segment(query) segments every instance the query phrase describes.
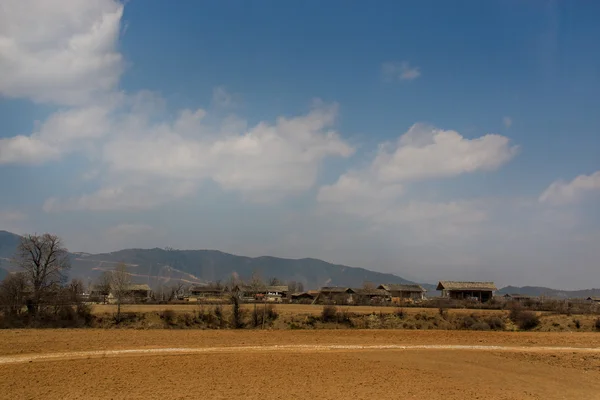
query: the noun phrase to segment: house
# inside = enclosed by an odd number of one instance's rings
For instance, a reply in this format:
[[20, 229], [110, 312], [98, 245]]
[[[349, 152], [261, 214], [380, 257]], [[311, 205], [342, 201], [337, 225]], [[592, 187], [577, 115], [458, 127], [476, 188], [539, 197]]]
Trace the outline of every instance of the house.
[[345, 304], [352, 303], [352, 299], [355, 292], [352, 288], [344, 287], [322, 287], [319, 291], [319, 295], [315, 299], [313, 303], [322, 302], [331, 302], [335, 304]]
[[246, 301], [262, 301], [281, 302], [288, 294], [289, 289], [287, 285], [266, 286], [254, 287], [256, 286], [237, 285], [233, 288], [233, 292], [236, 293], [239, 298]]
[[424, 294], [426, 291], [423, 287], [417, 284], [383, 284], [378, 286], [378, 289], [386, 290], [389, 294], [393, 303], [399, 303], [405, 301], [420, 301], [424, 299]]
[[128, 287], [129, 297], [135, 302], [141, 302], [145, 301], [149, 299], [151, 295], [151, 289], [148, 284], [133, 284]]
[[308, 292], [295, 292], [297, 293], [292, 293], [290, 297], [293, 302], [312, 302], [312, 300], [319, 294], [314, 295]]
[[586, 299], [588, 301], [589, 301], [600, 304], [600, 297], [592, 296], [591, 296]]
[[440, 281], [436, 289], [442, 292], [442, 297], [458, 300], [476, 300], [482, 302], [486, 302], [492, 299], [494, 292], [498, 290], [493, 282], [479, 282], [457, 281]]
[[[131, 284], [128, 288], [126, 293], [124, 297], [124, 302], [131, 303], [139, 303], [147, 301], [151, 296], [152, 291], [148, 284]], [[112, 291], [111, 292], [108, 297], [108, 302], [112, 303], [116, 302], [116, 297]]]
[[352, 302], [356, 304], [367, 303], [383, 303], [391, 301], [391, 297], [388, 291], [380, 288], [353, 288], [354, 293], [352, 297]]
[[508, 293], [503, 296], [502, 296], [505, 301], [512, 301], [522, 303], [532, 300], [532, 297], [527, 295], [515, 294], [508, 294]]
[[190, 289], [190, 295], [197, 298], [208, 298], [221, 297], [225, 294], [223, 288], [219, 288], [212, 286], [195, 286]]

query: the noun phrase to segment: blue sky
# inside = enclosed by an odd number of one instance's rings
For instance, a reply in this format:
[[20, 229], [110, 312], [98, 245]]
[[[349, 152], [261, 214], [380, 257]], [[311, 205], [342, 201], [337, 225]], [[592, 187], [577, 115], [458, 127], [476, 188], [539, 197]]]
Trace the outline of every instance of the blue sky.
[[229, 1], [217, 2], [134, 0], [125, 4], [112, 0], [47, 2], [0, 0], [0, 178], [4, 186], [0, 204], [0, 228], [19, 233], [49, 231], [61, 234], [72, 251], [100, 252], [129, 247], [211, 248], [253, 256], [315, 257], [431, 282], [441, 279], [491, 279], [503, 284], [535, 284], [569, 288], [594, 286], [600, 279], [598, 243], [600, 239], [600, 119], [598, 93], [600, 86], [600, 26], [595, 22], [600, 8], [596, 2], [510, 1], [413, 2], [381, 1], [374, 5], [349, 1], [259, 2]]

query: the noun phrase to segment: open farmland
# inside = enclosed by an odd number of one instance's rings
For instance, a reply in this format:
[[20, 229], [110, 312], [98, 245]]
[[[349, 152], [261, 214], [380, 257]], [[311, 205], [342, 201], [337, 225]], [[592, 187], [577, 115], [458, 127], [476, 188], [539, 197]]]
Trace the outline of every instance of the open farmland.
[[199, 397], [217, 399], [247, 398], [252, 399], [302, 398], [338, 399], [343, 392], [345, 398], [413, 398], [446, 399], [480, 398], [493, 399], [529, 399], [600, 398], [600, 334], [470, 332], [362, 330], [281, 331], [86, 330], [12, 330], [0, 331], [0, 375], [12, 378], [0, 380], [0, 393], [6, 398], [82, 399], [87, 398], [140, 399], [145, 398], [194, 399]]

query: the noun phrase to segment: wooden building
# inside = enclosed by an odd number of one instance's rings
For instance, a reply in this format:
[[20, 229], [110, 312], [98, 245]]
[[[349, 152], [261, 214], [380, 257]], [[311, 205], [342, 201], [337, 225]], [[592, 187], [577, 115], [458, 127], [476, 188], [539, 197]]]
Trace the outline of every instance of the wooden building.
[[359, 304], [364, 304], [368, 303], [373, 304], [378, 304], [385, 303], [391, 301], [391, 297], [389, 292], [383, 289], [377, 288], [355, 288], [352, 289], [354, 293], [352, 297], [352, 303]]
[[378, 289], [384, 290], [388, 292], [392, 302], [395, 303], [399, 303], [407, 301], [420, 301], [424, 299], [424, 294], [426, 291], [423, 287], [417, 284], [384, 284], [378, 286]]
[[347, 304], [352, 303], [352, 299], [355, 292], [352, 288], [346, 287], [322, 287], [319, 291], [319, 295], [315, 298], [314, 303], [324, 303], [343, 304]]
[[224, 288], [219, 288], [212, 286], [195, 286], [189, 289], [190, 295], [197, 298], [203, 298], [222, 297], [224, 293]]
[[458, 300], [474, 300], [482, 302], [486, 302], [493, 298], [494, 292], [498, 290], [493, 282], [481, 282], [459, 281], [440, 281], [436, 289], [442, 292], [442, 297]]

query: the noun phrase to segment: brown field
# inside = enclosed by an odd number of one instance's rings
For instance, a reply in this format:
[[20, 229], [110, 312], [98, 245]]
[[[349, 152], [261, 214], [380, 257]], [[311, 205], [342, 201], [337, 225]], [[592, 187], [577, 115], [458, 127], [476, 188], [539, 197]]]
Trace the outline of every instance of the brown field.
[[[199, 398], [222, 399], [328, 399], [405, 398], [448, 399], [600, 399], [600, 333], [483, 332], [459, 331], [356, 330], [278, 331], [127, 330], [86, 330], [0, 330], [0, 398], [13, 399], [194, 399]], [[439, 346], [479, 346], [475, 347], [443, 347]]]

